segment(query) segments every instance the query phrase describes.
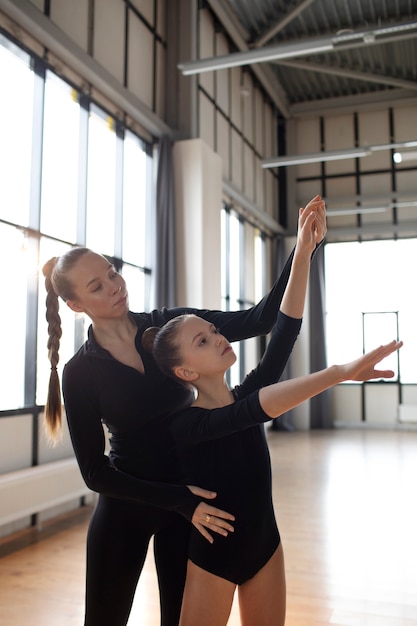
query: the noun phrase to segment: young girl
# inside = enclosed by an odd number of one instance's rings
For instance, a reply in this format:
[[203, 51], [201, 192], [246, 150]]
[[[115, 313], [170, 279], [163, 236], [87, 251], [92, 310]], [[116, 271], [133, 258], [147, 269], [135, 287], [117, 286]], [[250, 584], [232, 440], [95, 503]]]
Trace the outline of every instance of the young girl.
[[[161, 329], [150, 329], [147, 334], [153, 336], [153, 353], [156, 361], [163, 371], [195, 389], [196, 397], [191, 407], [179, 413], [171, 422], [171, 431], [180, 449], [187, 480], [203, 485], [212, 485], [218, 492], [218, 506], [226, 505], [235, 514], [234, 531], [227, 537], [217, 537], [211, 544], [194, 532], [191, 539], [180, 626], [225, 626], [228, 620], [235, 590], [238, 586], [241, 619], [244, 626], [282, 626], [285, 622], [285, 578], [283, 554], [272, 503], [271, 470], [263, 423], [275, 418], [306, 400], [343, 381], [350, 380], [360, 381], [393, 376], [393, 371], [374, 369], [377, 363], [401, 347], [403, 343], [395, 341], [380, 347], [350, 363], [333, 366], [312, 374], [283, 382], [273, 383], [281, 374], [279, 352], [282, 347], [282, 333], [288, 338], [288, 323], [296, 330], [297, 313], [303, 305], [303, 288], [291, 293], [291, 276], [272, 337], [265, 354], [257, 368], [247, 376], [241, 385], [230, 391], [225, 380], [225, 372], [235, 361], [235, 355], [229, 343], [212, 324], [193, 315], [187, 315], [170, 321]], [[292, 274], [302, 258], [304, 280], [308, 275], [308, 248], [302, 246], [303, 239], [299, 237], [295, 251]]]
[[[199, 612], [210, 622], [214, 608], [226, 616], [230, 609], [228, 602], [229, 596], [224, 596], [224, 578], [228, 579], [233, 589], [235, 584], [245, 585], [246, 590], [251, 587], [247, 581], [260, 571], [275, 578], [271, 611], [278, 616], [285, 615], [285, 581], [282, 550], [272, 507], [269, 460], [263, 428], [250, 429], [236, 435], [231, 435], [235, 430], [258, 423], [253, 417], [257, 409], [258, 400], [254, 396], [242, 405], [236, 404], [232, 407], [238, 411], [238, 417], [233, 413], [225, 419], [222, 411], [204, 412], [193, 420], [195, 408], [177, 414], [175, 420], [170, 422], [170, 430], [177, 448], [183, 451], [185, 471], [192, 469], [190, 475], [199, 476], [206, 487], [214, 480], [217, 494], [216, 504], [232, 504], [227, 509], [237, 517], [238, 532], [229, 534], [226, 539], [217, 537], [210, 549], [203, 537], [192, 536], [190, 570], [196, 564], [201, 566], [197, 571], [203, 576], [209, 571], [219, 576], [210, 578], [209, 586], [213, 594], [194, 595], [194, 582], [199, 581], [195, 575], [189, 577], [185, 607], [190, 606], [190, 622], [194, 619], [194, 602], [188, 603], [188, 599], [198, 598], [201, 610], [206, 600], [212, 609]], [[310, 257], [325, 229], [325, 206], [320, 197], [315, 197], [304, 209], [300, 209], [297, 238], [289, 279], [282, 299], [274, 332], [268, 349], [257, 369], [247, 378], [242, 389], [242, 397], [264, 385], [278, 380], [284, 368], [300, 330], [309, 275]], [[236, 360], [229, 344], [216, 334], [213, 322], [209, 327], [209, 336], [217, 337], [221, 353], [213, 355], [213, 362], [205, 357], [207, 345], [205, 337], [200, 338], [200, 330], [195, 328], [196, 337], [192, 344], [196, 354], [189, 353], [190, 359], [203, 357], [198, 364], [198, 407], [212, 408], [230, 404], [232, 397], [224, 382], [224, 372]], [[177, 328], [182, 329], [184, 318], [179, 318], [178, 322], [167, 325], [159, 335], [152, 354], [165, 374], [175, 374], [188, 383], [195, 383], [194, 369], [175, 370], [184, 356], [177, 354]], [[207, 527], [200, 531], [212, 544], [213, 539], [207, 528], [215, 529], [218, 522], [217, 516], [207, 515]], [[241, 605], [249, 597], [248, 606], [252, 606], [258, 619], [257, 605], [247, 593], [240, 596]], [[159, 328], [146, 330], [142, 340], [151, 342]], [[161, 446], [156, 440], [152, 450], [159, 455]], [[267, 595], [259, 602], [265, 607], [271, 602]], [[213, 439], [210, 444], [196, 445], [208, 437]], [[195, 317], [186, 319], [189, 324], [199, 324]], [[250, 546], [248, 553], [241, 549], [241, 544]], [[258, 493], [260, 502], [254, 500], [253, 493]], [[216, 376], [212, 375], [216, 356]], [[203, 590], [206, 583], [204, 579], [200, 582]], [[261, 583], [256, 589], [268, 588]], [[259, 508], [264, 511], [262, 517], [258, 513]]]

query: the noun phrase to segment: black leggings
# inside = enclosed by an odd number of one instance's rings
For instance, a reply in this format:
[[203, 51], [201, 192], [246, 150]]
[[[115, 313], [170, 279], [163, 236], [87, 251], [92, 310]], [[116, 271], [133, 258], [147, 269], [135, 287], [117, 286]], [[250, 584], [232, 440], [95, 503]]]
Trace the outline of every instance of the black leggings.
[[161, 614], [161, 626], [178, 626], [185, 580], [189, 538], [191, 527], [190, 523], [178, 514], [100, 495], [90, 523], [87, 540], [86, 610], [85, 626], [125, 626], [128, 620], [137, 584], [146, 556], [150, 539], [154, 534], [154, 549], [160, 594]]

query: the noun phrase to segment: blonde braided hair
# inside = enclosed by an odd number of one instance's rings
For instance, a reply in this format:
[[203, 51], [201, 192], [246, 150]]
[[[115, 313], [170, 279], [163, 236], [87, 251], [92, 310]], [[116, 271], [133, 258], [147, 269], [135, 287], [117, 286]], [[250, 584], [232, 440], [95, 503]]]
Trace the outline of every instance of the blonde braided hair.
[[43, 265], [42, 272], [45, 277], [46, 299], [46, 319], [48, 323], [48, 339], [47, 343], [48, 355], [51, 367], [45, 411], [45, 429], [51, 442], [56, 443], [61, 433], [62, 427], [62, 401], [61, 386], [58, 371], [60, 340], [62, 335], [61, 318], [59, 314], [59, 296], [65, 301], [74, 298], [73, 286], [68, 279], [67, 273], [76, 263], [81, 256], [91, 251], [87, 248], [78, 247], [70, 250], [59, 257], [53, 257]]

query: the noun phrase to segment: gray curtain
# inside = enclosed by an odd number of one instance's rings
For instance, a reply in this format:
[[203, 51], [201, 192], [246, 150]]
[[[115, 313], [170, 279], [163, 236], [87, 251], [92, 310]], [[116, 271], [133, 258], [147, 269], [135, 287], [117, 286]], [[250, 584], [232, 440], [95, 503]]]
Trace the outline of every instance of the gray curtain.
[[[324, 272], [324, 244], [316, 249], [311, 265], [310, 276], [309, 302], [310, 306], [310, 371], [314, 372], [327, 366], [326, 359], [325, 328], [325, 295]], [[310, 400], [310, 428], [315, 429], [323, 429], [332, 428], [331, 406], [329, 390]], [[292, 410], [272, 422], [270, 430], [291, 431], [295, 430]], [[278, 276], [282, 270], [286, 261], [285, 242], [281, 239], [276, 239], [275, 252], [276, 260], [275, 265]], [[291, 356], [280, 380], [287, 380], [292, 377]]]
[[[324, 257], [324, 245], [321, 245], [316, 251], [314, 260], [311, 266], [310, 279], [310, 371], [314, 372], [327, 367], [326, 354], [325, 321], [326, 312], [325, 305]], [[310, 400], [310, 427], [313, 429], [328, 429], [333, 427], [331, 412], [331, 391], [327, 390]]]
[[156, 308], [176, 306], [176, 271], [175, 248], [175, 213], [172, 155], [172, 143], [169, 137], [164, 136], [159, 139], [157, 162], [156, 207], [156, 247], [155, 270], [155, 304]]

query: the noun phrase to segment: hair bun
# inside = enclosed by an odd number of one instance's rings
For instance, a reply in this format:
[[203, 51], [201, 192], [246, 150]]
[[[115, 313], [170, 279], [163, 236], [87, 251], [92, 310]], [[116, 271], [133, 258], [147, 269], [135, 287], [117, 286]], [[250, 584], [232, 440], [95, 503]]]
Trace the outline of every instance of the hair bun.
[[152, 353], [155, 338], [160, 329], [159, 327], [148, 327], [143, 333], [142, 338], [141, 340], [143, 348], [148, 352]]

